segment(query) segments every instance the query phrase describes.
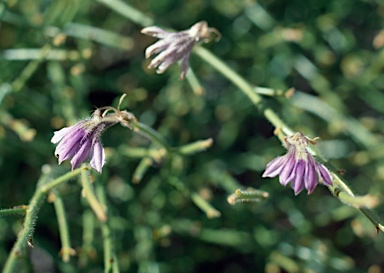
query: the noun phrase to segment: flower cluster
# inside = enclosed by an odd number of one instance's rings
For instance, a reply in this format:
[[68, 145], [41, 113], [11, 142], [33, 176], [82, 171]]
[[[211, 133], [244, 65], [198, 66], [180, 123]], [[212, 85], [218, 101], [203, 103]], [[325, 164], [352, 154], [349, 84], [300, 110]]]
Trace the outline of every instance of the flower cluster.
[[161, 53], [153, 59], [147, 68], [152, 68], [157, 67], [157, 73], [160, 74], [164, 72], [167, 68], [177, 61], [181, 60], [181, 70], [180, 79], [184, 79], [189, 66], [189, 56], [195, 44], [201, 40], [206, 43], [210, 41], [211, 33], [216, 33], [220, 38], [220, 34], [216, 29], [208, 27], [207, 22], [202, 21], [195, 24], [189, 29], [178, 32], [170, 32], [156, 26], [145, 27], [141, 32], [144, 34], [161, 39], [146, 49], [145, 55], [147, 59], [154, 54]]
[[[100, 141], [100, 137], [103, 132], [110, 127], [118, 123], [122, 124], [123, 126], [131, 128], [130, 123], [132, 120], [136, 120], [133, 114], [126, 111], [121, 111], [112, 107], [106, 107], [95, 110], [91, 118], [84, 119], [78, 122], [73, 126], [67, 127], [55, 132], [51, 140], [54, 144], [58, 143], [55, 152], [56, 157], [58, 157], [59, 164], [66, 160], [71, 159], [72, 170], [78, 168], [81, 164], [89, 159], [91, 167], [101, 173], [103, 165], [105, 164], [105, 153]], [[109, 110], [115, 111], [111, 114], [107, 114]], [[104, 114], [100, 111], [105, 109]]]
[[274, 177], [279, 175], [280, 184], [286, 186], [290, 181], [296, 195], [300, 193], [305, 187], [310, 195], [314, 190], [319, 182], [332, 186], [332, 176], [325, 166], [317, 162], [307, 150], [308, 142], [312, 144], [316, 144], [316, 142], [306, 137], [302, 133], [298, 132], [291, 136], [284, 138], [283, 145], [288, 150], [287, 154], [276, 158], [267, 164], [266, 169], [262, 176], [263, 177]]
[[[91, 167], [101, 173], [103, 167], [105, 163], [105, 154], [100, 141], [101, 134], [110, 127], [118, 123], [131, 129], [131, 121], [136, 120], [132, 113], [118, 110], [123, 96], [120, 101], [118, 109], [107, 107], [97, 109], [90, 118], [80, 121], [74, 125], [55, 132], [51, 142], [58, 144], [55, 153], [60, 163], [71, 158], [72, 170], [76, 168], [89, 159]], [[314, 140], [308, 138], [299, 132], [284, 138], [283, 145], [288, 150], [287, 154], [276, 158], [267, 164], [263, 177], [271, 177], [280, 176], [280, 183], [285, 186], [289, 183], [297, 196], [305, 187], [310, 195], [320, 182], [332, 186], [332, 176], [326, 167], [316, 161], [307, 149], [308, 143], [316, 144]], [[189, 57], [194, 45], [200, 41], [209, 42], [213, 32], [220, 38], [220, 34], [215, 28], [209, 28], [205, 21], [201, 21], [186, 30], [178, 32], [170, 32], [156, 26], [146, 27], [140, 32], [161, 39], [147, 48], [145, 53], [146, 59], [157, 53], [158, 54], [150, 63], [148, 68], [157, 67], [157, 73], [163, 73], [171, 64], [181, 60], [181, 70], [180, 79], [185, 78], [189, 65]], [[112, 114], [107, 113], [112, 110]]]

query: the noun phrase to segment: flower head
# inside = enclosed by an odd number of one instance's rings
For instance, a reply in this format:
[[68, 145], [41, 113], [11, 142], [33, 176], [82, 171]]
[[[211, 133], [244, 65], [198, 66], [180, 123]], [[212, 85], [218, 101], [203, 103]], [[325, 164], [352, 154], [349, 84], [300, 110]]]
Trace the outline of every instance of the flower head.
[[170, 32], [156, 26], [147, 27], [141, 30], [141, 33], [161, 39], [146, 49], [145, 55], [147, 59], [154, 54], [161, 53], [152, 60], [148, 67], [149, 68], [157, 67], [157, 73], [160, 74], [164, 72], [169, 66], [178, 61], [181, 60], [181, 70], [180, 79], [184, 78], [189, 66], [189, 57], [194, 45], [201, 40], [206, 43], [210, 41], [211, 33], [215, 33], [220, 38], [220, 34], [216, 29], [208, 27], [207, 22], [202, 21], [195, 24], [190, 28], [186, 30], [178, 32]]
[[[78, 122], [73, 126], [67, 127], [55, 132], [51, 140], [54, 144], [58, 143], [55, 152], [55, 154], [60, 165], [65, 160], [71, 159], [72, 169], [73, 170], [89, 159], [91, 167], [101, 173], [103, 165], [105, 164], [105, 153], [100, 141], [101, 134], [107, 129], [117, 123], [130, 128], [129, 122], [136, 119], [132, 114], [126, 111], [121, 111], [112, 107], [106, 107], [95, 110], [91, 118], [84, 119]], [[111, 115], [107, 112], [111, 110], [115, 111]], [[106, 109], [103, 114], [101, 111], [102, 109]]]
[[280, 183], [285, 186], [290, 182], [293, 189], [296, 195], [300, 193], [305, 187], [308, 191], [308, 194], [311, 194], [319, 182], [331, 186], [332, 184], [332, 177], [328, 169], [323, 165], [317, 162], [307, 150], [308, 142], [312, 144], [316, 144], [316, 142], [306, 137], [302, 133], [298, 132], [289, 137], [285, 137], [283, 144], [288, 151], [285, 155], [276, 158], [267, 164], [266, 169], [262, 176], [263, 177], [274, 177], [278, 175], [280, 176]]

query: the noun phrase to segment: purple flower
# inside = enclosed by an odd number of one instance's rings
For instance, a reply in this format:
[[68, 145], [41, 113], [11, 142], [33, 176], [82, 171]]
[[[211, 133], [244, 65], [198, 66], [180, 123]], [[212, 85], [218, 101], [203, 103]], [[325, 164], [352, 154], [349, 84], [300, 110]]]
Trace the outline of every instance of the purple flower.
[[[59, 143], [56, 148], [55, 153], [60, 165], [65, 160], [71, 159], [72, 169], [73, 170], [89, 159], [91, 167], [101, 173], [103, 165], [105, 164], [105, 155], [104, 150], [100, 142], [100, 137], [103, 132], [110, 127], [118, 123], [125, 127], [132, 129], [132, 121], [137, 122], [136, 118], [132, 113], [125, 111], [127, 110], [120, 111], [120, 105], [125, 96], [125, 94], [121, 97], [117, 109], [110, 106], [103, 107], [95, 110], [91, 118], [81, 120], [71, 127], [67, 127], [55, 132], [51, 140], [54, 144]], [[100, 110], [104, 110], [103, 114]], [[109, 113], [109, 111], [113, 111], [113, 113]]]
[[73, 170], [80, 166], [84, 162], [88, 159], [90, 159], [90, 166], [100, 173], [102, 172], [102, 168], [105, 163], [105, 155], [104, 150], [100, 142], [100, 136], [105, 130], [116, 123], [112, 121], [104, 122], [100, 110], [96, 110], [90, 118], [80, 121], [71, 127], [67, 127], [55, 132], [51, 140], [54, 144], [59, 143], [56, 148], [55, 153], [60, 165], [65, 160], [71, 159], [72, 169]]
[[220, 38], [220, 34], [216, 29], [208, 27], [207, 22], [202, 21], [195, 24], [189, 29], [178, 32], [170, 32], [156, 26], [147, 27], [141, 30], [141, 33], [161, 39], [146, 49], [145, 55], [147, 59], [154, 54], [161, 53], [152, 60], [148, 67], [149, 68], [157, 67], [157, 73], [159, 74], [164, 73], [167, 68], [174, 63], [181, 60], [181, 70], [180, 79], [184, 79], [184, 78], [189, 66], [189, 57], [194, 45], [201, 40], [206, 43], [210, 41], [210, 36], [213, 31]]
[[283, 144], [288, 151], [285, 155], [276, 158], [267, 164], [266, 169], [262, 176], [263, 177], [274, 177], [278, 175], [280, 176], [280, 183], [285, 186], [291, 181], [291, 187], [294, 189], [295, 195], [299, 194], [305, 187], [308, 191], [308, 194], [311, 194], [319, 182], [327, 185], [332, 186], [332, 176], [327, 168], [323, 165], [317, 162], [307, 150], [308, 142], [312, 144], [316, 144], [315, 140], [312, 140], [306, 137], [302, 133], [298, 132], [289, 137], [285, 137]]

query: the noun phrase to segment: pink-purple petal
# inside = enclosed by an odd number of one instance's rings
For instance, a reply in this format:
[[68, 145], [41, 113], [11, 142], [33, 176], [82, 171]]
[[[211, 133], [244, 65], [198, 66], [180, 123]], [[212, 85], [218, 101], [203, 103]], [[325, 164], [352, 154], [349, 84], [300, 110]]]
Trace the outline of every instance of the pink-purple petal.
[[308, 194], [311, 194], [316, 187], [318, 182], [318, 175], [316, 169], [316, 163], [312, 157], [308, 156], [308, 160], [306, 166], [305, 178], [304, 180], [306, 189], [308, 190]]
[[100, 173], [102, 172], [102, 168], [105, 163], [105, 155], [104, 150], [100, 142], [98, 140], [92, 147], [90, 156], [91, 158], [90, 163], [91, 167], [98, 171]]
[[302, 160], [297, 163], [295, 171], [295, 176], [292, 180], [291, 186], [295, 193], [295, 195], [297, 195], [303, 190], [305, 186], [305, 181], [304, 183], [305, 175], [304, 177], [305, 171], [306, 163]]
[[274, 159], [268, 163], [262, 177], [270, 177], [272, 178], [278, 175], [283, 167], [284, 167], [284, 164], [288, 158], [288, 155], [283, 155], [285, 156], [280, 156]]
[[295, 195], [299, 194], [304, 188], [304, 175], [306, 168], [306, 162], [303, 160], [299, 160], [296, 165], [294, 171], [294, 176], [292, 179], [291, 186], [294, 190]]
[[92, 141], [89, 139], [83, 143], [80, 148], [77, 152], [73, 157], [71, 161], [72, 166], [72, 170], [76, 169], [78, 167], [89, 157], [91, 145], [92, 145]]
[[286, 185], [290, 182], [293, 178], [295, 174], [294, 171], [296, 163], [296, 161], [295, 157], [291, 155], [289, 157], [280, 173], [280, 183], [285, 186]]
[[[85, 129], [83, 128], [83, 124], [89, 120], [83, 120], [74, 125], [70, 127], [68, 127], [68, 130], [62, 131], [66, 134], [62, 136], [62, 138], [60, 142], [57, 147], [57, 153], [60, 153], [68, 147], [68, 145], [71, 146], [74, 138], [78, 139], [79, 135], [81, 137], [85, 135], [86, 133]], [[59, 136], [63, 135], [62, 134], [61, 130], [58, 132], [60, 132]]]
[[[168, 68], [170, 66], [178, 60], [178, 56], [173, 53], [175, 52], [172, 52], [172, 48], [169, 48], [158, 55], [153, 61], [154, 62], [159, 62], [159, 61], [161, 59], [161, 62], [160, 64], [156, 64], [155, 66], [158, 66], [157, 71], [158, 74], [161, 74], [165, 72]], [[163, 52], [166, 56], [165, 58], [161, 58], [162, 56]], [[158, 61], [158, 59], [157, 60], [158, 56], [160, 59]]]
[[[172, 52], [168, 49], [163, 51], [153, 59], [148, 67], [149, 68], [153, 68], [158, 66], [167, 59], [169, 60], [169, 56]], [[170, 62], [169, 66], [171, 64]]]
[[55, 144], [59, 142], [71, 129], [71, 127], [65, 127], [58, 131], [54, 132], [54, 136], [51, 138], [51, 142]]
[[181, 64], [181, 70], [180, 79], [184, 79], [185, 76], [188, 70], [189, 66], [189, 60], [190, 54], [186, 54], [182, 59]]
[[79, 142], [75, 142], [74, 145], [68, 148], [64, 151], [60, 153], [55, 153], [58, 157], [58, 164], [61, 164], [62, 162], [71, 158], [78, 152], [80, 148], [80, 144]]
[[141, 30], [141, 33], [158, 38], [164, 38], [173, 33], [171, 33], [159, 27], [155, 26], [149, 26], [151, 27], [147, 27]]
[[319, 163], [317, 163], [317, 165], [319, 172], [320, 177], [323, 183], [327, 185], [331, 186], [333, 185], [332, 180], [332, 176], [331, 174], [325, 166]]
[[145, 52], [145, 57], [148, 58], [152, 55], [160, 52], [167, 48], [168, 44], [163, 40], [159, 40], [159, 41], [152, 45], [147, 48]]
[[82, 139], [83, 139], [85, 135], [85, 131], [83, 129], [79, 129], [76, 131], [72, 132], [68, 135], [64, 137], [64, 139], [60, 142], [56, 148], [55, 153], [56, 157], [57, 155], [59, 159], [59, 165], [63, 161], [68, 159], [74, 156], [78, 151], [80, 147], [80, 143]]

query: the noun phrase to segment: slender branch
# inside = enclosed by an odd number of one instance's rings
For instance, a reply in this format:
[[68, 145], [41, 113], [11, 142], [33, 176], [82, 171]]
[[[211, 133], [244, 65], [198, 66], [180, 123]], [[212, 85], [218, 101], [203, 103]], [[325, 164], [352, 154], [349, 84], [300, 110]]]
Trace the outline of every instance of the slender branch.
[[49, 53], [52, 48], [51, 44], [46, 44], [42, 49], [39, 58], [30, 62], [20, 73], [18, 78], [12, 83], [12, 90], [14, 92], [19, 92], [24, 86], [27, 81], [33, 74], [39, 66], [45, 59], [46, 57]]
[[365, 216], [374, 224], [378, 232], [379, 230], [383, 232], [384, 232], [384, 227], [382, 223], [381, 225], [381, 220], [379, 218], [373, 211], [366, 208], [360, 208], [360, 209]]
[[128, 157], [133, 158], [141, 158], [139, 159], [146, 157], [152, 158], [154, 161], [159, 162], [163, 159], [166, 154], [166, 150], [162, 148], [151, 148], [154, 146], [148, 147], [150, 148], [136, 147], [128, 147], [125, 145], [121, 145], [119, 148], [119, 153]]
[[133, 41], [130, 37], [126, 37], [115, 33], [116, 32], [109, 31], [99, 28], [93, 27], [86, 25], [75, 23], [68, 23], [64, 30], [66, 35], [79, 38], [92, 40], [102, 44], [118, 48], [123, 50], [127, 50], [131, 49], [133, 45]]
[[199, 80], [192, 69], [189, 69], [187, 75], [186, 73], [186, 78], [191, 87], [193, 91], [196, 96], [200, 96], [204, 94], [205, 93], [205, 89], [204, 88], [201, 84]]
[[194, 51], [196, 54], [209, 64], [213, 66], [217, 70], [221, 73], [240, 89], [244, 93], [248, 96], [248, 98], [252, 101], [254, 105], [258, 105], [262, 100], [261, 96], [256, 93], [254, 89], [246, 80], [233, 70], [221, 60], [204, 48], [199, 46], [195, 46]]
[[107, 220], [106, 207], [102, 205], [96, 197], [96, 196], [91, 186], [91, 181], [90, 183], [89, 175], [87, 170], [83, 170], [81, 174], [81, 181], [85, 196], [89, 204], [97, 217], [101, 222], [105, 222]]
[[146, 157], [143, 157], [136, 169], [135, 170], [132, 178], [132, 182], [137, 184], [138, 183], [141, 181], [144, 175], [147, 171], [152, 165], [152, 161], [150, 158]]
[[81, 167], [76, 169], [56, 179], [51, 182], [45, 184], [40, 187], [40, 191], [45, 194], [46, 193], [50, 190], [62, 183], [67, 181], [77, 176], [81, 173], [81, 171], [85, 169], [89, 169], [88, 167], [84, 166]]
[[209, 138], [209, 139], [197, 141], [183, 146], [177, 148], [177, 152], [183, 155], [190, 155], [198, 152], [203, 151], [211, 147], [213, 143], [213, 139], [211, 138]]
[[89, 260], [89, 258], [93, 258], [96, 254], [95, 248], [93, 246], [94, 238], [95, 222], [95, 218], [93, 213], [90, 209], [86, 209], [88, 210], [85, 210], [82, 216], [83, 230], [83, 241], [79, 255], [79, 262], [80, 266], [86, 266]]
[[361, 204], [361, 197], [355, 196], [353, 192], [346, 184], [341, 178], [333, 174], [334, 178], [333, 181], [333, 185], [328, 187], [335, 196], [343, 202], [349, 205], [356, 207], [373, 223], [377, 230], [384, 232], [384, 227], [381, 220], [377, 215], [377, 214], [368, 208], [370, 205], [375, 206], [379, 200], [372, 199], [367, 203], [366, 197], [363, 204]]
[[69, 262], [71, 256], [75, 255], [75, 251], [70, 245], [70, 239], [67, 219], [66, 215], [63, 201], [60, 195], [56, 192], [52, 192], [52, 193], [49, 197], [49, 199], [53, 199], [53, 202], [55, 210], [57, 217], [60, 236], [60, 238], [62, 246], [60, 253], [64, 262]]
[[27, 209], [28, 209], [28, 206], [18, 206], [20, 207], [16, 207], [8, 209], [1, 209], [0, 212], [0, 217], [12, 215], [17, 214], [25, 214]]
[[[104, 248], [103, 246], [104, 252], [104, 262], [105, 266], [104, 271], [106, 273], [119, 273], [120, 271], [117, 259], [117, 257], [114, 250], [112, 238], [112, 232], [108, 223], [109, 222], [102, 222], [101, 225], [103, 240]], [[104, 189], [100, 184], [96, 185], [96, 192], [97, 196], [101, 203], [104, 207], [107, 207], [107, 203], [105, 195]]]
[[37, 217], [37, 214], [41, 206], [42, 201], [45, 199], [46, 195], [40, 191], [36, 191], [34, 195], [31, 200], [27, 210], [23, 228], [19, 235], [19, 236], [10, 253], [4, 267], [3, 273], [9, 273], [16, 272], [17, 263], [22, 254], [22, 251], [32, 237], [33, 231]]
[[213, 218], [220, 217], [221, 213], [208, 202], [204, 199], [203, 199], [201, 195], [195, 192], [191, 193], [187, 187], [182, 183], [178, 177], [172, 175], [171, 177], [170, 175], [167, 181], [173, 186], [180, 192], [186, 196], [188, 196], [192, 200], [194, 204], [204, 212], [208, 218]]
[[192, 201], [194, 202], [196, 206], [200, 208], [201, 210], [205, 212], [207, 217], [210, 218], [216, 218], [221, 216], [221, 212], [216, 209], [209, 203], [204, 199], [203, 199], [201, 195], [197, 193], [192, 193], [191, 196]]
[[237, 203], [242, 202], [259, 202], [265, 199], [269, 196], [269, 193], [264, 191], [257, 190], [252, 188], [250, 188], [245, 190], [237, 189], [234, 193], [229, 196], [228, 196], [227, 200], [229, 204], [234, 205]]
[[263, 115], [277, 128], [281, 128], [287, 134], [293, 134], [294, 131], [287, 126], [278, 116], [272, 109], [259, 105], [263, 100], [261, 96], [257, 92], [258, 89], [249, 84], [247, 80], [246, 80], [233, 70], [221, 60], [209, 51], [202, 47], [196, 46], [194, 52], [205, 61], [212, 66], [219, 72], [228, 79], [242, 91], [251, 101], [255, 106], [259, 106], [263, 111]]
[[3, 271], [3, 273], [9, 273], [16, 272], [17, 263], [21, 256], [23, 250], [28, 243], [32, 237], [38, 213], [43, 201], [46, 197], [47, 192], [56, 186], [80, 174], [82, 167], [75, 170], [56, 179], [51, 182], [46, 182], [50, 179], [49, 175], [50, 173], [43, 174], [40, 180], [33, 196], [27, 208], [23, 228], [18, 237], [6, 261]]
[[167, 151], [167, 153], [171, 153], [172, 152], [171, 148], [160, 134], [148, 126], [142, 123], [134, 121], [131, 121], [131, 125], [132, 125], [135, 131], [139, 132], [148, 137], [154, 142], [165, 148]]
[[120, 0], [96, 0], [99, 2], [107, 6], [116, 12], [124, 16], [134, 22], [142, 26], [148, 26], [153, 24], [153, 19], [145, 15], [140, 11], [136, 9], [124, 2]]

